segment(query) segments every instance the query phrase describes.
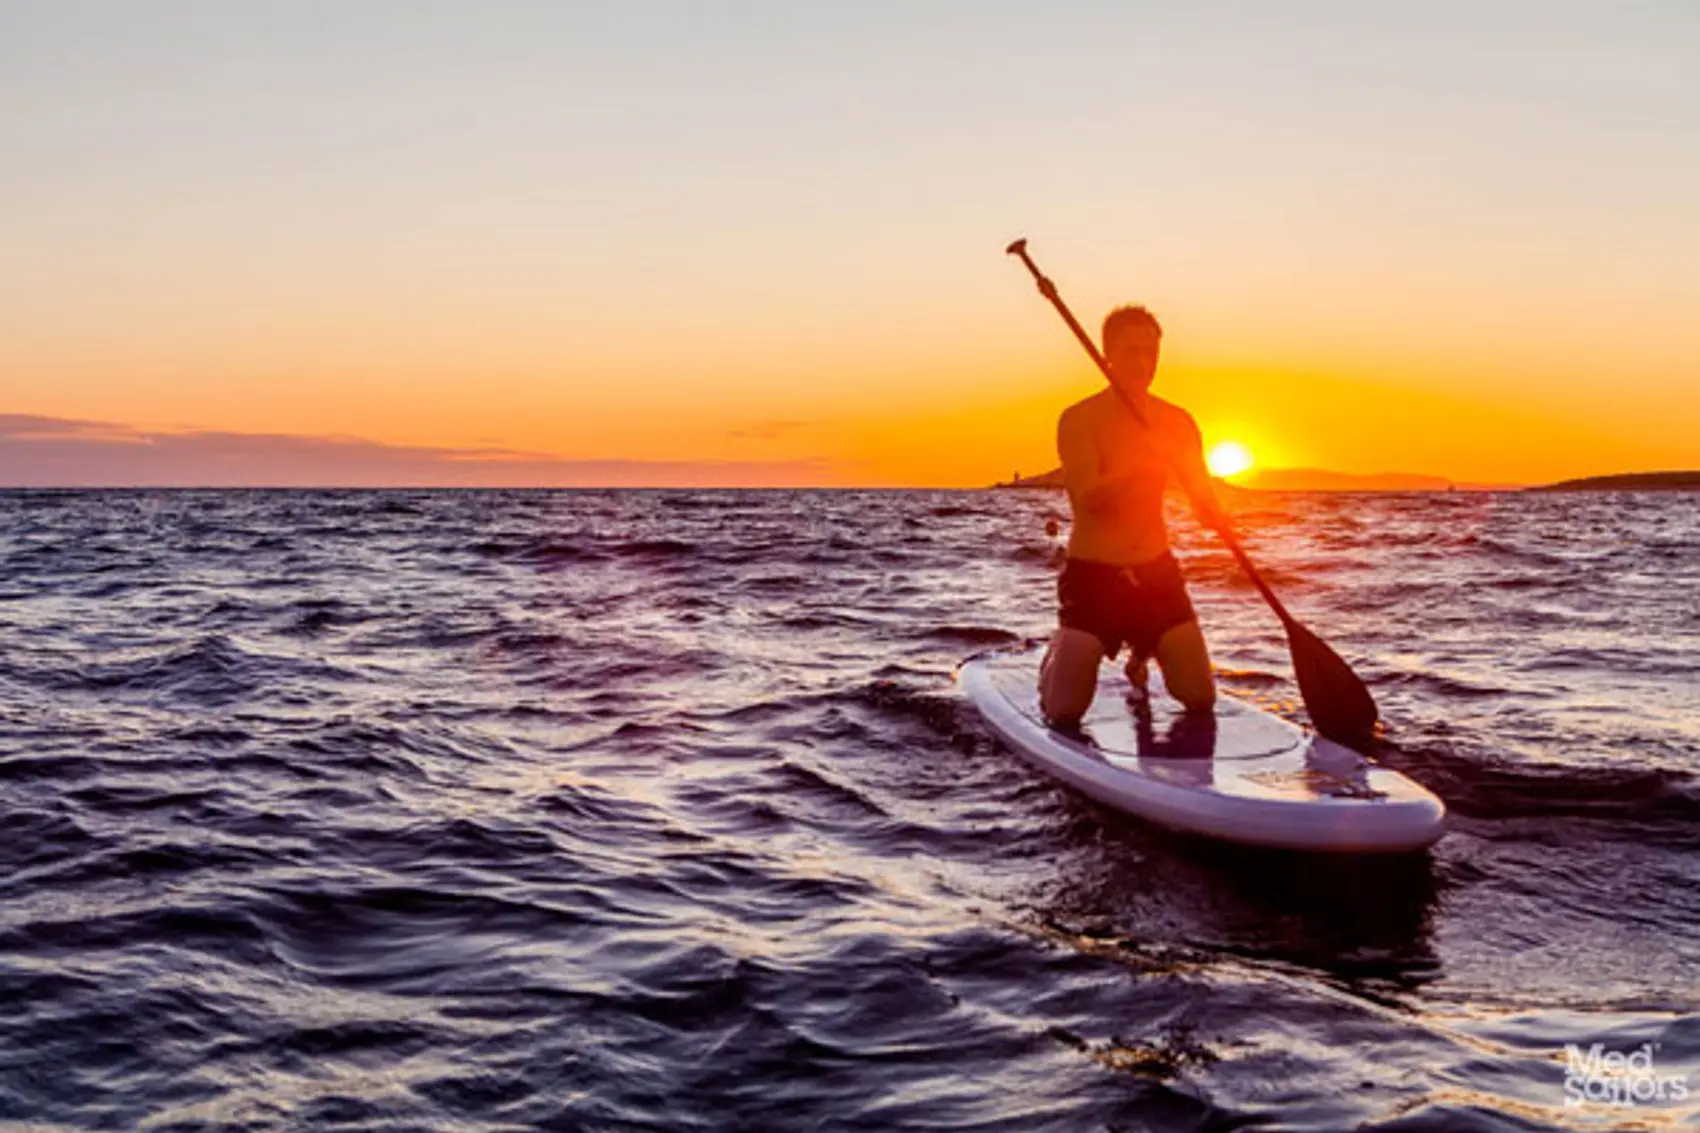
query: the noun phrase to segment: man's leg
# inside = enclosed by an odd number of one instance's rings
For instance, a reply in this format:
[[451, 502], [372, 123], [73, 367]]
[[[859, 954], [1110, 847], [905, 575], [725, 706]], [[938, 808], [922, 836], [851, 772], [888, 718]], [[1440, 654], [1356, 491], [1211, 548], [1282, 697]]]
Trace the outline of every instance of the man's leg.
[[1166, 631], [1157, 642], [1155, 655], [1169, 693], [1190, 711], [1209, 711], [1213, 706], [1216, 696], [1212, 669], [1205, 640], [1198, 622], [1190, 620]]
[[1148, 697], [1148, 660], [1138, 654], [1136, 650], [1130, 647], [1128, 659], [1124, 667], [1124, 672], [1131, 687], [1130, 694], [1142, 699]]
[[1103, 646], [1095, 634], [1084, 630], [1064, 627], [1055, 630], [1040, 671], [1040, 697], [1042, 713], [1053, 726], [1064, 727], [1077, 725], [1091, 703], [1096, 690], [1100, 664], [1104, 655]]

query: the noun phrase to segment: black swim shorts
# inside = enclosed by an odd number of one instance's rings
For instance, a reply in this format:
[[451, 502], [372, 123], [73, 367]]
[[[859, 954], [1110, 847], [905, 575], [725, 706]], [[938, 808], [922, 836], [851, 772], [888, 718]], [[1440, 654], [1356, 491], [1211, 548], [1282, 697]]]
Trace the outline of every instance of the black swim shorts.
[[1171, 552], [1164, 552], [1160, 557], [1133, 567], [1069, 558], [1058, 577], [1059, 623], [1062, 627], [1087, 631], [1098, 637], [1107, 656], [1113, 659], [1126, 643], [1140, 660], [1153, 656], [1158, 640], [1170, 629], [1196, 619], [1178, 562]]

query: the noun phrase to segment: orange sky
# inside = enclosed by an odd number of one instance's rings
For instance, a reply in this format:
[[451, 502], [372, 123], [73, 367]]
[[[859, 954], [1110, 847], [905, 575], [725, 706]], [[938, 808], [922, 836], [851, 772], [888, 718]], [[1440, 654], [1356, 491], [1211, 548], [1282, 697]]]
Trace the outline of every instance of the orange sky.
[[[322, 27], [281, 5], [187, 8], [145, 18], [114, 2], [95, 20], [0, 14], [1, 131], [0, 411], [163, 436], [185, 431], [355, 437], [398, 448], [499, 449], [574, 462], [592, 479], [612, 461], [656, 461], [656, 481], [728, 481], [889, 485], [971, 485], [1050, 467], [1056, 411], [1098, 387], [1094, 371], [1002, 245], [1022, 234], [1089, 326], [1117, 302], [1148, 302], [1168, 331], [1157, 391], [1193, 409], [1208, 440], [1242, 440], [1264, 465], [1429, 473], [1466, 481], [1531, 482], [1613, 471], [1700, 466], [1700, 151], [1693, 146], [1700, 18], [1678, 7], [1531, 25], [1461, 5], [1424, 6], [1425, 21], [1338, 3], [1229, 19], [1177, 4], [1139, 18], [1080, 3], [1037, 9], [875, 6], [857, 14], [758, 3], [734, 16], [655, 1], [643, 19], [505, 4], [473, 9], [368, 4]], [[27, 479], [32, 431], [1, 432], [0, 475]]]

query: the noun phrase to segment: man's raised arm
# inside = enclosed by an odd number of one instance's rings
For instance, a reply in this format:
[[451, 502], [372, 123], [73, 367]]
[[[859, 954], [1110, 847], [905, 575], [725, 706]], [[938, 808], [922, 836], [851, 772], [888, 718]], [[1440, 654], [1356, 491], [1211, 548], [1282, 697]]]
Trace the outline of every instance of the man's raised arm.
[[1191, 415], [1181, 411], [1171, 453], [1171, 463], [1201, 523], [1230, 537], [1234, 535], [1231, 520], [1216, 495], [1213, 482], [1205, 463], [1201, 434]]

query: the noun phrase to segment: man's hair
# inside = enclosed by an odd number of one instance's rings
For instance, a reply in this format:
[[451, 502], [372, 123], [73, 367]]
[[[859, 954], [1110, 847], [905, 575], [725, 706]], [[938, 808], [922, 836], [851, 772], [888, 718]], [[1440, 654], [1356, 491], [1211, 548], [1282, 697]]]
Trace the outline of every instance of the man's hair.
[[1132, 330], [1147, 329], [1160, 339], [1162, 333], [1160, 325], [1153, 314], [1143, 306], [1130, 305], [1116, 308], [1107, 315], [1102, 326], [1102, 342], [1105, 350], [1109, 349], [1113, 340], [1123, 333]]

